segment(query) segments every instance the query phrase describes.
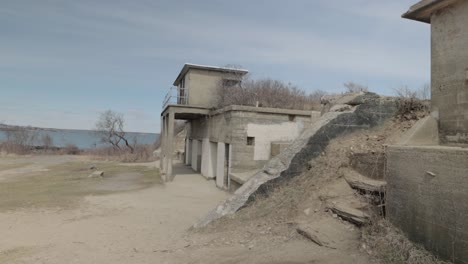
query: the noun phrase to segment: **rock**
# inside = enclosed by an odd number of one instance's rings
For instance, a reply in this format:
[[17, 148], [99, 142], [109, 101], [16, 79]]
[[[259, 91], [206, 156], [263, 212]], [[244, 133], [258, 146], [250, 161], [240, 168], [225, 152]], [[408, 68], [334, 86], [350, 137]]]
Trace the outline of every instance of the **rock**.
[[306, 216], [307, 214], [307, 217], [310, 213], [310, 208], [308, 208], [303, 211]]
[[92, 165], [88, 168], [91, 170], [94, 170], [98, 168], [94, 165]]
[[100, 178], [104, 176], [104, 171], [95, 171], [87, 177], [91, 178]]
[[351, 111], [352, 107], [353, 106], [348, 105], [340, 104], [339, 105], [335, 105], [331, 107], [329, 111], [332, 112], [340, 112]]

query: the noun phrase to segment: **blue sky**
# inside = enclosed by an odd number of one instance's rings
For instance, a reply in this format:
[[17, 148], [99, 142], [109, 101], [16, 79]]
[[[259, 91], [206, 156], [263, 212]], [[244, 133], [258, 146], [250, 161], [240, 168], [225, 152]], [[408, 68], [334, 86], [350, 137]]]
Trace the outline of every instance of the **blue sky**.
[[417, 0], [240, 0], [232, 1], [212, 0], [208, 1], [176, 0], [78, 0], [0, 0], [0, 121], [11, 124], [63, 128], [92, 129], [99, 112], [111, 109], [125, 114], [128, 131], [158, 132], [163, 97], [185, 62], [221, 66], [234, 63], [250, 70], [253, 78], [273, 78], [293, 83], [308, 91], [319, 89], [331, 92], [342, 92], [344, 82], [351, 81], [368, 85], [372, 91], [390, 95], [394, 88], [404, 85], [417, 88], [430, 81], [430, 29], [428, 25], [399, 18]]

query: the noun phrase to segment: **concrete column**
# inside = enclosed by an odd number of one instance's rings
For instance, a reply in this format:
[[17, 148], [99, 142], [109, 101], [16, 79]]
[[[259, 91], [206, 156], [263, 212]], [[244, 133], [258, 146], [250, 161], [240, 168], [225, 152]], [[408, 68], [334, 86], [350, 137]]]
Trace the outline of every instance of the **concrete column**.
[[191, 139], [190, 141], [191, 133], [191, 127], [190, 123], [186, 123], [185, 127], [186, 131], [185, 148], [185, 165], [190, 165], [191, 163]]
[[224, 176], [225, 158], [225, 143], [223, 142], [218, 142], [217, 145], [217, 151], [216, 170], [216, 183], [217, 187], [222, 188], [224, 188], [224, 180], [225, 174]]
[[173, 171], [172, 173], [173, 165], [173, 159], [172, 161], [174, 149], [173, 151], [174, 141], [174, 123], [175, 119], [174, 117], [174, 113], [170, 111], [168, 115], [167, 138], [167, 163], [166, 161], [167, 166], [166, 173], [166, 177], [167, 181], [172, 181], [173, 179]]
[[191, 165], [192, 157], [192, 140], [188, 138], [186, 140], [185, 157], [185, 164], [187, 165]]
[[215, 176], [212, 168], [213, 166], [212, 162], [214, 162], [212, 156], [212, 149], [210, 145], [210, 142], [208, 138], [204, 138], [202, 142], [202, 155], [201, 172], [202, 176], [206, 177], [208, 179], [213, 179]]
[[194, 139], [192, 140], [191, 155], [191, 166], [194, 171], [198, 171], [198, 164], [197, 160], [198, 154], [198, 147], [199, 149], [198, 143], [199, 141]]
[[161, 141], [160, 150], [160, 170], [161, 174], [164, 174], [165, 172], [165, 157], [166, 131], [165, 118], [163, 115], [161, 118], [161, 131], [160, 138], [161, 136], [160, 143]]

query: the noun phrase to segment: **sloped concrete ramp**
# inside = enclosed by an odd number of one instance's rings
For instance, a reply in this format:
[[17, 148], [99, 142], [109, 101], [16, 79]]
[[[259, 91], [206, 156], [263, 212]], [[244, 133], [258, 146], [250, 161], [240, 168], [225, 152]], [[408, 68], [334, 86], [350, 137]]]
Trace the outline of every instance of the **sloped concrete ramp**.
[[394, 116], [396, 111], [396, 101], [394, 98], [382, 97], [372, 93], [366, 93], [353, 96], [347, 96], [345, 101], [339, 101], [340, 105], [349, 105], [349, 108], [344, 107], [340, 107], [338, 111], [346, 110], [342, 112], [330, 112], [323, 114], [319, 120], [306, 129], [301, 136], [297, 139], [287, 148], [283, 150], [280, 154], [268, 161], [264, 168], [243, 185], [228, 199], [220, 204], [197, 223], [193, 226], [196, 228], [205, 226], [211, 222], [224, 216], [233, 214], [250, 202], [254, 200], [256, 195], [268, 193], [272, 189], [283, 181], [290, 179], [299, 175], [306, 169], [310, 161], [320, 155], [325, 149], [331, 140], [345, 134], [361, 129], [366, 129], [381, 124], [387, 119]]

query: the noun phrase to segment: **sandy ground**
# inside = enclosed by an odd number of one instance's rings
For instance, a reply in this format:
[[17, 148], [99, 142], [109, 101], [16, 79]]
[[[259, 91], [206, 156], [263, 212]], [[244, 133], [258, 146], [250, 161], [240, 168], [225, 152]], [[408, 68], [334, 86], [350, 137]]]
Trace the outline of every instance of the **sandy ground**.
[[[173, 183], [155, 186], [137, 191], [98, 196], [87, 196], [79, 207], [71, 210], [55, 209], [26, 209], [0, 213], [0, 263], [158, 263], [165, 258], [167, 249], [183, 248], [186, 244], [183, 236], [188, 228], [200, 217], [222, 199], [226, 198], [228, 194], [217, 189], [213, 182], [208, 182], [202, 177], [181, 166], [177, 166], [178, 175]], [[69, 159], [60, 158], [63, 163]], [[25, 162], [35, 162], [27, 158]]]
[[[229, 194], [216, 188], [213, 181], [208, 181], [198, 174], [194, 174], [188, 167], [178, 164], [174, 167], [176, 175], [174, 182], [163, 185], [156, 185], [144, 189], [121, 192], [105, 195], [86, 196], [76, 208], [34, 208], [0, 212], [0, 263], [46, 263], [50, 264], [75, 263], [288, 263], [292, 264], [305, 263], [374, 263], [368, 260], [368, 255], [360, 250], [360, 231], [352, 225], [333, 217], [314, 204], [307, 205], [312, 209], [316, 208], [321, 210], [308, 216], [302, 214], [292, 222], [277, 222], [268, 218], [240, 217], [236, 219], [227, 219], [202, 230], [189, 229], [197, 220], [221, 201], [227, 198]], [[47, 165], [71, 161], [69, 157], [30, 157], [14, 161], [20, 164], [25, 164], [25, 168], [9, 168], [0, 172], [5, 177], [18, 177], [26, 170], [47, 171]], [[307, 240], [296, 232], [297, 223], [307, 223], [323, 239], [329, 243], [330, 247], [321, 247]], [[138, 165], [157, 166], [157, 162]], [[9, 162], [0, 161], [0, 166]]]

